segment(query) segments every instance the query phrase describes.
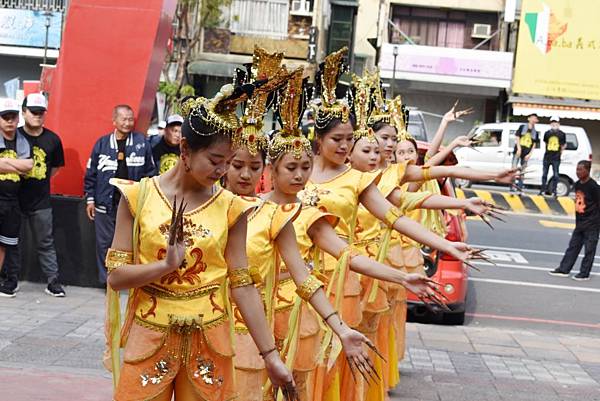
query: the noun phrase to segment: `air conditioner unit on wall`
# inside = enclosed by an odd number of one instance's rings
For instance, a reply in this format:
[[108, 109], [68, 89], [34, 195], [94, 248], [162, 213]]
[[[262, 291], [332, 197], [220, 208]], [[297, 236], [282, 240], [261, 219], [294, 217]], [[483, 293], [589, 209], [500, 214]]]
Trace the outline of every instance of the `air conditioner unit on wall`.
[[487, 39], [490, 37], [491, 33], [491, 25], [489, 24], [477, 24], [477, 23], [473, 25], [473, 28], [471, 36], [472, 38], [483, 39]]

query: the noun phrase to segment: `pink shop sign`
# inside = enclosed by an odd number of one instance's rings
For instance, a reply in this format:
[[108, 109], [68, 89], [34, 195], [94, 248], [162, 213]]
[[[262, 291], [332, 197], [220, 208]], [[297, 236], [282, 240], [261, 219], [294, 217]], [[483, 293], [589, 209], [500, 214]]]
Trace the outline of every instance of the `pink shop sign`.
[[[462, 49], [455, 49], [419, 46], [400, 45], [398, 49], [398, 54], [396, 62], [396, 72], [406, 72], [426, 74], [431, 74], [477, 78], [510, 80], [512, 75], [512, 53]], [[392, 71], [394, 66], [393, 45], [385, 45], [380, 63], [381, 70]]]

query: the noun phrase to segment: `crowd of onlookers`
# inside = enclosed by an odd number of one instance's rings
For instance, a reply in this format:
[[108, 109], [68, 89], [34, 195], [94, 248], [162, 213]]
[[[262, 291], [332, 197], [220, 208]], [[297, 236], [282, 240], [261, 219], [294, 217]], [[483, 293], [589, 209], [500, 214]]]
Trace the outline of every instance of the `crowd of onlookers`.
[[[20, 288], [18, 282], [21, 266], [19, 239], [23, 225], [28, 225], [39, 265], [48, 282], [45, 292], [51, 296], [64, 297], [65, 292], [59, 280], [59, 270], [53, 236], [53, 220], [50, 199], [50, 180], [65, 164], [62, 144], [59, 136], [44, 126], [47, 109], [47, 100], [43, 94], [36, 93], [27, 95], [22, 104], [8, 97], [0, 100], [0, 297], [14, 297]], [[114, 108], [112, 118], [114, 130], [98, 139], [93, 148], [87, 165], [84, 183], [87, 215], [95, 224], [98, 276], [101, 283], [106, 283], [105, 254], [113, 238], [117, 207], [121, 194], [108, 182], [112, 178], [118, 178], [134, 180], [163, 173], [173, 167], [179, 158], [180, 135], [183, 118], [178, 115], [171, 115], [159, 127], [162, 133], [147, 138], [144, 134], [133, 132], [134, 116], [132, 108], [127, 105], [119, 105]]]

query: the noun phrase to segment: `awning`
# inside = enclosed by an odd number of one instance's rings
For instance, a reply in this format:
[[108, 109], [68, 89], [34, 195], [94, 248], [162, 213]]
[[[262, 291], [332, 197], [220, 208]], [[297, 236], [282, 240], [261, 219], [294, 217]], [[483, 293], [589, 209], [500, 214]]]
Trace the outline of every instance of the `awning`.
[[600, 101], [585, 100], [564, 98], [555, 98], [542, 96], [528, 95], [509, 96], [508, 102], [512, 103], [513, 111], [513, 115], [526, 116], [535, 113], [541, 117], [549, 117], [556, 116], [563, 118], [593, 120], [600, 120]]
[[234, 76], [235, 70], [239, 65], [231, 63], [225, 62], [218, 62], [203, 60], [199, 61], [193, 61], [189, 63], [187, 69], [188, 73], [193, 74], [210, 76], [225, 77], [230, 77]]

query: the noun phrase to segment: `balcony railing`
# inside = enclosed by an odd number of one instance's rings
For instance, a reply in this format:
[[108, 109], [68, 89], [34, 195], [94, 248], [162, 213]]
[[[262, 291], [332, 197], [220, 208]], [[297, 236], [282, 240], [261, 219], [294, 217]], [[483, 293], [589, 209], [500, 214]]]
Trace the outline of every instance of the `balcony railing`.
[[231, 5], [230, 18], [230, 30], [232, 33], [249, 36], [256, 36], [273, 38], [278, 39], [286, 39], [288, 36], [288, 27], [289, 5], [288, 0], [233, 0]]
[[68, 1], [66, 0], [0, 0], [0, 8], [19, 9], [51, 11], [56, 12], [63, 12], [67, 9]]

